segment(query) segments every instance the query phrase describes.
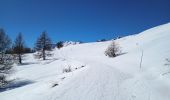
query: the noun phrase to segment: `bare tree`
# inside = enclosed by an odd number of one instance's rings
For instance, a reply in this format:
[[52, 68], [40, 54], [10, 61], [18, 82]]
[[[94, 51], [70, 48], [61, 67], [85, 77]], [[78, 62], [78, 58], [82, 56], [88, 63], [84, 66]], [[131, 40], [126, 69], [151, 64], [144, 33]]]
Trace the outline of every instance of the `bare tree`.
[[45, 51], [51, 51], [52, 47], [51, 39], [50, 39], [45, 31], [44, 31], [37, 40], [35, 46], [36, 51], [38, 51], [38, 52], [35, 56], [39, 58], [43, 58], [43, 60], [46, 60], [46, 56], [50, 56], [51, 54], [48, 52]]
[[12, 67], [12, 59], [11, 55], [5, 53], [7, 49], [11, 46], [11, 41], [7, 35], [6, 34], [4, 30], [2, 29], [0, 29], [0, 88], [2, 88], [6, 86], [8, 82], [6, 79], [7, 74], [9, 74], [9, 71]]
[[23, 38], [22, 33], [19, 33], [15, 40], [13, 47], [13, 53], [17, 54], [18, 60], [21, 65], [22, 63], [22, 56], [24, 52], [24, 49], [25, 47]]
[[105, 53], [105, 55], [111, 57], [116, 57], [119, 53], [120, 55], [120, 47], [113, 41], [106, 50]]

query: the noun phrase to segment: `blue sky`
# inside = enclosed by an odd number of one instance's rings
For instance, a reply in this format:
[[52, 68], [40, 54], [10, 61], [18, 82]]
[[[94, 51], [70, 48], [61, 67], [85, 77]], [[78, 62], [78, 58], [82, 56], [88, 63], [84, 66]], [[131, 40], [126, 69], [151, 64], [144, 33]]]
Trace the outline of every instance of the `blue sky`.
[[109, 39], [113, 38], [117, 36], [123, 36], [138, 33], [149, 28], [162, 24], [170, 22], [170, 0], [0, 0], [0, 27], [5, 29], [6, 32], [13, 40], [19, 32], [22, 32], [25, 39], [26, 45], [32, 47], [37, 38], [42, 31], [46, 30], [54, 42], [62, 40], [64, 41], [67, 40], [89, 42], [95, 41], [104, 38]]

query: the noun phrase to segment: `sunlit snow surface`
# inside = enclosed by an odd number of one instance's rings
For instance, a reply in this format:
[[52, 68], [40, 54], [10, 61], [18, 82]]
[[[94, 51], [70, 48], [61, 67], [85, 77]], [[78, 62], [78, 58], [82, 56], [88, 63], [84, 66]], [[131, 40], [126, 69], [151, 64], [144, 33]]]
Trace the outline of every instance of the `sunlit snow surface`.
[[[120, 46], [123, 54], [115, 58], [109, 58], [103, 54], [108, 46], [112, 41], [103, 42], [99, 42], [80, 44], [65, 47], [59, 50], [55, 49], [53, 52], [54, 56], [45, 61], [39, 60], [34, 59], [33, 54], [29, 54], [25, 55], [24, 65], [15, 65], [14, 72], [10, 75], [9, 79], [14, 79], [14, 86], [10, 88], [5, 91], [0, 92], [0, 100], [170, 100], [170, 66], [165, 66], [166, 62], [166, 58], [170, 58], [170, 23], [147, 30], [143, 32], [136, 35], [129, 36], [116, 40], [116, 43]], [[67, 68], [71, 66], [72, 72], [67, 73], [63, 73], [63, 69]], [[142, 52], [143, 50], [143, 60], [140, 69], [140, 64]]]

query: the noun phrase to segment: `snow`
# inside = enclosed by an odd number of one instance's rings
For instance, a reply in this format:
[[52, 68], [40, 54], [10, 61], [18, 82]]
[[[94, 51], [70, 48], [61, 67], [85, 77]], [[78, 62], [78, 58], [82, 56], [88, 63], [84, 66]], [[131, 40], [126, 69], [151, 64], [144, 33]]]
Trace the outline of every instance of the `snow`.
[[[45, 61], [34, 59], [33, 54], [26, 54], [25, 56], [24, 65], [15, 65], [14, 69], [14, 73], [10, 75], [9, 79], [15, 79], [15, 86], [5, 91], [0, 92], [0, 100], [169, 100], [170, 96], [170, 66], [165, 66], [166, 62], [165, 58], [170, 58], [170, 45], [169, 47], [170, 39], [170, 23], [152, 28], [136, 35], [133, 35], [122, 38], [116, 40], [116, 42], [121, 48], [123, 54], [115, 58], [110, 58], [104, 55], [104, 52], [107, 48], [110, 45], [111, 41], [101, 42], [87, 43], [67, 46], [59, 50], [56, 48], [53, 52], [54, 56]], [[67, 73], [63, 73], [63, 69], [67, 68], [71, 65], [72, 72]], [[142, 52], [143, 50], [143, 57], [141, 67], [140, 66]]]

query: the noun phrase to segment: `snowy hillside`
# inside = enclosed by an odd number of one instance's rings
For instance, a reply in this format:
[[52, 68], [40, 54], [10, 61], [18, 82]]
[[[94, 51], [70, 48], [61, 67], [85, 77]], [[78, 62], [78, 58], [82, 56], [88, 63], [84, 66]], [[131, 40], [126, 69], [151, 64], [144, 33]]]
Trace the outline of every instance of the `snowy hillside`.
[[[14, 73], [10, 77], [10, 79], [15, 79], [14, 83], [8, 90], [0, 91], [0, 100], [170, 100], [170, 66], [165, 66], [166, 62], [165, 58], [170, 58], [170, 23], [169, 23], [145, 31], [136, 35], [129, 36], [116, 40], [121, 48], [123, 54], [117, 57], [113, 58], [109, 58], [103, 54], [108, 46], [112, 41], [102, 42], [87, 43], [64, 47], [59, 50], [57, 49], [53, 51], [54, 56], [48, 60], [44, 61], [34, 59], [33, 54], [27, 54], [25, 58], [27, 58], [24, 62], [25, 64], [20, 66], [15, 65], [14, 69]], [[70, 67], [72, 72], [67, 73], [62, 70], [67, 69]], [[143, 50], [143, 57], [140, 69], [140, 66], [142, 52]]]

